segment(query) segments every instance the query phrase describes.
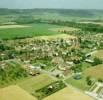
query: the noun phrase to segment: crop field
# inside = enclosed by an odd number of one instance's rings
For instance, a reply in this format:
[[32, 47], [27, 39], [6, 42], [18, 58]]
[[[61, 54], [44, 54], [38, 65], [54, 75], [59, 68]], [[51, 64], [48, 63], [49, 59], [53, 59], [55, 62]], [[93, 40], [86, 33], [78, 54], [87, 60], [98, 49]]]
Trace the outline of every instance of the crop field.
[[99, 58], [103, 60], [103, 50], [101, 50], [97, 51], [97, 52], [93, 54], [93, 57], [95, 57]]
[[67, 87], [57, 92], [52, 95], [47, 97], [48, 98], [42, 99], [45, 100], [94, 100], [92, 98], [78, 91], [77, 91], [74, 89], [70, 87]]
[[84, 72], [85, 75], [88, 76], [98, 79], [103, 79], [103, 64], [99, 65], [97, 65], [97, 66], [86, 69]]
[[30, 93], [34, 92], [34, 91], [39, 89], [51, 83], [57, 81], [53, 79], [52, 78], [45, 74], [41, 74], [41, 75], [34, 77], [24, 80], [21, 82], [16, 85], [18, 85], [22, 88]]
[[10, 86], [5, 88], [0, 89], [0, 100], [37, 100], [37, 99], [25, 91], [21, 88], [15, 85]]
[[34, 37], [35, 39], [39, 39], [43, 40], [41, 39], [46, 40], [51, 40], [55, 39], [53, 40], [58, 39], [75, 39], [76, 37], [71, 35], [63, 34], [55, 34], [57, 35], [45, 36]]
[[0, 25], [0, 29], [4, 29], [13, 28], [26, 28], [31, 26], [21, 25], [2, 25], [1, 27]]
[[14, 25], [10, 26], [12, 25], [8, 26], [3, 26], [5, 25], [1, 26], [0, 27], [1, 27], [0, 30], [0, 38], [3, 39], [11, 39], [17, 37], [29, 37], [40, 36], [53, 35], [57, 34], [61, 34], [61, 32], [54, 32], [49, 30], [49, 29], [54, 28], [58, 28], [59, 27], [60, 29], [61, 26], [46, 24], [30, 24], [28, 25], [22, 25], [24, 26], [20, 25], [18, 25], [14, 26], [16, 25], [12, 26]]
[[103, 27], [103, 22], [97, 22], [87, 21], [83, 21], [85, 22], [81, 22], [79, 23], [88, 24], [93, 24], [102, 25]]

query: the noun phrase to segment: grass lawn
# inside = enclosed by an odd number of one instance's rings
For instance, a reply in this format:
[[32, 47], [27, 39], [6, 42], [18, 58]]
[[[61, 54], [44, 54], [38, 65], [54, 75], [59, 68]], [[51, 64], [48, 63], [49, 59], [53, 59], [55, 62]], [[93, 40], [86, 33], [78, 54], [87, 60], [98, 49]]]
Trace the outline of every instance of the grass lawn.
[[[18, 24], [17, 28], [15, 28], [17, 27], [12, 25], [12, 28], [10, 24], [10, 26], [6, 25], [8, 26], [2, 26], [5, 27], [9, 27], [7, 28], [0, 28], [0, 38], [2, 39], [6, 39], [4, 38], [8, 39], [11, 39], [17, 37], [22, 37], [26, 36], [24, 37], [31, 36], [29, 37], [38, 36], [53, 35], [58, 34], [62, 34], [59, 32], [54, 32], [49, 30], [49, 29], [54, 28], [58, 28], [59, 26], [59, 28], [63, 26], [52, 25], [48, 24], [43, 24], [39, 23], [41, 24], [37, 24], [23, 25], [24, 26], [20, 25], [20, 27]], [[1, 25], [0, 27], [2, 27]]]
[[33, 64], [31, 65], [36, 66], [40, 66], [38, 65], [43, 64], [46, 65], [42, 68], [47, 71], [48, 71], [54, 68], [54, 66], [51, 62], [51, 60], [37, 60], [31, 63]]
[[25, 91], [21, 88], [15, 85], [10, 86], [5, 88], [0, 89], [0, 100], [37, 100], [37, 99]]
[[92, 66], [90, 65], [92, 64], [85, 62], [80, 63], [82, 64], [82, 70], [84, 70]]
[[52, 95], [51, 95], [44, 99], [42, 100], [94, 100], [92, 98], [86, 95], [79, 91], [75, 90], [76, 89], [69, 87], [67, 87], [57, 92]]
[[90, 76], [97, 79], [103, 79], [103, 64], [102, 64], [92, 67], [89, 68], [84, 71], [85, 76]]
[[67, 83], [72, 85], [73, 86], [77, 88], [80, 88], [78, 89], [85, 91], [83, 90], [88, 90], [89, 88], [89, 87], [86, 82], [86, 80], [83, 76], [82, 79], [78, 80], [77, 80], [72, 77], [66, 80]]
[[55, 81], [57, 81], [52, 79], [52, 78], [45, 74], [41, 74], [41, 75], [30, 78], [26, 79], [22, 81], [17, 84], [18, 85], [22, 88], [30, 93], [34, 92], [34, 91], [39, 89]]

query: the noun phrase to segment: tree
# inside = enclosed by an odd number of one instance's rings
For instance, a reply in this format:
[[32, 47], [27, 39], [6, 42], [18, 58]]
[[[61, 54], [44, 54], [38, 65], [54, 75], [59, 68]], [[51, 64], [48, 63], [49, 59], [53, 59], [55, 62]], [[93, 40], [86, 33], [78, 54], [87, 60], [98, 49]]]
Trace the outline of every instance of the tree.
[[92, 85], [92, 81], [89, 75], [86, 79], [87, 85]]
[[19, 24], [27, 24], [34, 23], [34, 18], [31, 16], [18, 16], [20, 17], [16, 19], [15, 22]]
[[[26, 70], [24, 68], [22, 68], [22, 66], [20, 64], [17, 64], [17, 63], [13, 62], [13, 64], [9, 64], [8, 62], [5, 66], [0, 66], [0, 85], [3, 82], [3, 83], [6, 83], [10, 81], [16, 80], [24, 77], [27, 77], [27, 73]], [[14, 64], [15, 63], [15, 64]]]
[[93, 64], [91, 65], [95, 66], [99, 64], [102, 64], [102, 60], [96, 57], [95, 56]]
[[81, 63], [74, 66], [71, 68], [75, 73], [78, 72], [82, 72], [82, 64]]
[[97, 79], [99, 80], [97, 81], [102, 83], [103, 81], [103, 79]]

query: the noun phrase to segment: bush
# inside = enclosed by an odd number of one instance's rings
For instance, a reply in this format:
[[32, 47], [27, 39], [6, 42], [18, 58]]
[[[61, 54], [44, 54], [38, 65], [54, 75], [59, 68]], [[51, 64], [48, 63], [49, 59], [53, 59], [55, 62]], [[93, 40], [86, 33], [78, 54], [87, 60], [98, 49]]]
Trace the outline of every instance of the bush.
[[103, 81], [103, 79], [97, 79], [99, 80], [97, 81], [102, 83]]
[[88, 86], [92, 85], [92, 81], [89, 76], [86, 78], [87, 85], [90, 85]]
[[102, 64], [102, 60], [96, 57], [95, 56], [93, 64], [91, 65], [95, 66], [99, 64]]
[[[37, 97], [39, 99], [41, 99], [54, 93], [60, 90], [61, 89], [62, 89], [67, 86], [62, 82], [64, 81], [58, 81], [54, 82], [40, 89], [35, 91], [37, 94], [36, 96], [34, 92], [33, 95]], [[40, 96], [40, 94], [41, 94], [41, 95]]]
[[14, 21], [18, 24], [29, 24], [34, 22], [34, 21], [33, 17], [29, 16], [21, 16]]

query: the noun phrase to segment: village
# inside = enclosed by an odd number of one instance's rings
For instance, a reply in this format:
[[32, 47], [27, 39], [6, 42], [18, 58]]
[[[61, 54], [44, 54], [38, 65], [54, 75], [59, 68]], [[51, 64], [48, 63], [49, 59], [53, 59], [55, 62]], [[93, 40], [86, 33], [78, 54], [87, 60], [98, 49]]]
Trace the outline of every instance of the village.
[[[62, 88], [69, 85], [70, 84], [78, 88], [86, 94], [93, 97], [94, 98], [101, 98], [97, 100], [102, 100], [103, 98], [103, 85], [101, 85], [100, 89], [99, 89], [98, 85], [94, 87], [91, 91], [91, 89], [96, 82], [99, 84], [102, 84], [103, 81], [102, 77], [99, 77], [96, 79], [90, 75], [85, 74], [85, 70], [89, 68], [91, 68], [91, 66], [95, 66], [103, 64], [102, 57], [100, 58], [94, 56], [92, 56], [98, 52], [98, 47], [99, 49], [102, 42], [102, 41], [98, 43], [93, 41], [93, 44], [91, 41], [88, 41], [84, 39], [80, 40], [76, 37], [67, 35], [63, 35], [63, 37], [59, 35], [55, 38], [54, 38], [51, 36], [47, 37], [43, 37], [28, 39], [15, 40], [15, 42], [13, 42], [13, 40], [8, 41], [8, 45], [5, 45], [5, 41], [1, 41], [0, 45], [1, 45], [0, 60], [1, 68], [5, 69], [5, 66], [9, 63], [12, 65], [11, 61], [12, 62], [18, 65], [23, 67], [25, 69], [29, 76], [34, 77], [36, 77], [42, 74], [45, 74], [53, 78], [54, 79], [58, 80], [58, 82], [64, 86]], [[49, 85], [50, 91], [52, 91], [52, 88], [58, 83], [54, 83], [51, 85]], [[81, 87], [75, 84], [74, 83], [75, 83], [79, 84], [79, 80], [81, 85], [84, 85], [84, 87]], [[94, 92], [97, 87], [99, 92]], [[83, 43], [85, 43], [86, 44], [84, 48]], [[61, 83], [61, 79], [64, 82], [62, 83]], [[84, 79], [85, 80], [85, 84], [81, 84], [84, 83]], [[73, 81], [73, 84], [71, 83], [69, 83]], [[33, 95], [39, 95], [37, 94], [33, 93], [35, 94]], [[92, 43], [90, 44], [89, 42], [90, 42]], [[45, 97], [44, 95], [43, 99]], [[5, 49], [6, 47], [6, 51]]]

